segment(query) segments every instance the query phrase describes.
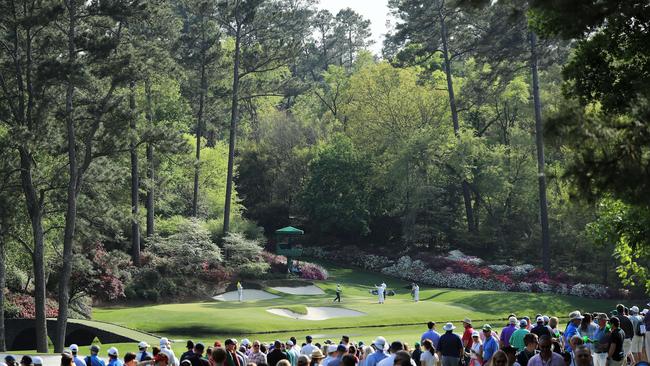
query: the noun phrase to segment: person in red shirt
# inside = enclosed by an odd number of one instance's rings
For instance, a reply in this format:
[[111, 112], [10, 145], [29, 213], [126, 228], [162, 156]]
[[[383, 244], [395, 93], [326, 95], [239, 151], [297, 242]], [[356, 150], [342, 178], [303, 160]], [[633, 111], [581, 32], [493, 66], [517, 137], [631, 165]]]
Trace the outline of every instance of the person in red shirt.
[[469, 318], [465, 318], [463, 321], [463, 325], [465, 329], [462, 338], [463, 347], [468, 351], [472, 346], [473, 342], [472, 338], [472, 334], [474, 331], [471, 324], [471, 320]]

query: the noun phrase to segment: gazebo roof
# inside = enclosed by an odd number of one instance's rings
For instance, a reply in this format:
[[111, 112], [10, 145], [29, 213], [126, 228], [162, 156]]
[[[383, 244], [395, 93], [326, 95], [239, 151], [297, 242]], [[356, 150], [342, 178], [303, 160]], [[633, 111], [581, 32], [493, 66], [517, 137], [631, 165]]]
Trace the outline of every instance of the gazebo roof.
[[287, 227], [282, 228], [275, 231], [276, 234], [291, 235], [303, 235], [304, 231], [291, 226], [287, 226]]

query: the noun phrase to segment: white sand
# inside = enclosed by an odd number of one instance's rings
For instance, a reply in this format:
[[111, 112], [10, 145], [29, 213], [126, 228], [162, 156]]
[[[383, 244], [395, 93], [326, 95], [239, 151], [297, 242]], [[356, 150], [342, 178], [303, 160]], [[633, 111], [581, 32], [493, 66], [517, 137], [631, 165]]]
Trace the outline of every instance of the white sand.
[[353, 317], [366, 315], [365, 313], [343, 308], [327, 307], [307, 307], [308, 315], [299, 314], [286, 309], [267, 309], [267, 311], [273, 314], [286, 317], [303, 320], [325, 320], [333, 318], [346, 317]]
[[271, 287], [271, 289], [281, 292], [296, 295], [321, 295], [325, 293], [322, 289], [314, 285], [308, 285], [310, 286], [288, 287]]
[[[252, 289], [243, 289], [243, 301], [251, 301], [273, 299], [280, 297], [264, 291]], [[216, 296], [214, 296], [213, 299], [219, 301], [239, 301], [238, 291], [232, 291]]]

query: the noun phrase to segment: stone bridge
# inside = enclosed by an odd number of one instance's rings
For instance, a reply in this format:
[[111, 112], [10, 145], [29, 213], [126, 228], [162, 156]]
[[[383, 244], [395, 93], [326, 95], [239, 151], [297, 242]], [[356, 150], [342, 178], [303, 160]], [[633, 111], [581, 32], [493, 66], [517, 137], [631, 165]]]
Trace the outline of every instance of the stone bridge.
[[[73, 343], [80, 346], [91, 345], [96, 337], [101, 344], [113, 343], [121, 343], [138, 342], [144, 340], [150, 342], [155, 340], [155, 336], [114, 325], [114, 324], [82, 320], [70, 319], [67, 324], [67, 329], [65, 343], [65, 347]], [[5, 319], [5, 341], [8, 350], [34, 350], [36, 347], [35, 342], [36, 336], [35, 323], [35, 319]], [[56, 330], [56, 319], [47, 319], [47, 325], [48, 337], [52, 340]]]

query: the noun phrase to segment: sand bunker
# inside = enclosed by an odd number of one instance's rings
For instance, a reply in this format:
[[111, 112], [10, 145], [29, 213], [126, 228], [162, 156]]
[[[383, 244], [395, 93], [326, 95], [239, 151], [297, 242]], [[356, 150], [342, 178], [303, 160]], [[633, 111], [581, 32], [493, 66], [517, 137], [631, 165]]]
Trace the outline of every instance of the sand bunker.
[[[260, 290], [248, 289], [243, 289], [243, 301], [251, 301], [273, 299], [280, 297], [264, 291]], [[232, 291], [216, 296], [214, 296], [213, 299], [219, 301], [239, 301], [238, 291]]]
[[321, 295], [325, 292], [320, 288], [314, 285], [308, 285], [310, 286], [288, 287], [271, 287], [271, 289], [281, 292], [296, 295]]
[[303, 320], [325, 320], [333, 318], [346, 317], [353, 317], [366, 315], [365, 313], [344, 308], [326, 307], [307, 307], [308, 315], [299, 314], [286, 309], [267, 309], [267, 311], [273, 314], [286, 317]]

